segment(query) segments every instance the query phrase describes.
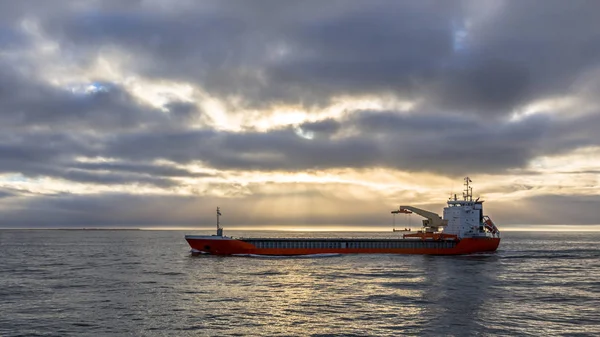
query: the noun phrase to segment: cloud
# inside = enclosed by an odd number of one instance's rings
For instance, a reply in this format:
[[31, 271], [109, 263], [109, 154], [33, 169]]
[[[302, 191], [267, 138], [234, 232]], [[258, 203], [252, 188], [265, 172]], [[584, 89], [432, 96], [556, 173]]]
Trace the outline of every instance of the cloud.
[[136, 163], [84, 163], [76, 161], [76, 157], [94, 157], [100, 153], [96, 148], [100, 144], [93, 142], [99, 138], [93, 137], [83, 137], [75, 135], [61, 135], [54, 133], [25, 133], [17, 137], [12, 135], [0, 137], [3, 143], [0, 147], [0, 173], [18, 173], [30, 178], [51, 177], [69, 181], [103, 185], [126, 184], [147, 184], [167, 188], [179, 184], [168, 177], [184, 176], [202, 177], [204, 174], [195, 174], [185, 170], [163, 165], [155, 165]]
[[464, 111], [485, 116], [493, 116], [497, 114], [507, 114], [513, 109], [525, 103], [531, 98], [530, 73], [526, 66], [510, 60], [502, 60], [501, 58], [487, 57], [480, 60], [475, 60], [467, 66], [457, 66], [441, 70], [437, 79], [432, 80], [430, 85], [425, 89], [427, 99], [434, 103], [438, 107], [446, 107], [453, 111]]
[[172, 177], [202, 177], [213, 176], [210, 174], [192, 172], [188, 170], [170, 166], [155, 164], [145, 164], [126, 162], [79, 162], [71, 165], [71, 167], [82, 170], [99, 171], [124, 172], [131, 173], [142, 173], [155, 176]]
[[[547, 1], [542, 5], [529, 1], [405, 1], [305, 1], [301, 2], [261, 1], [233, 2], [223, 1], [183, 2], [175, 6], [167, 1], [38, 2], [26, 1], [0, 3], [0, 174], [0, 199], [48, 211], [57, 222], [77, 213], [78, 194], [53, 198], [19, 194], [7, 175], [56, 180], [112, 191], [110, 195], [89, 196], [81, 203], [105, 203], [107, 209], [137, 224], [158, 219], [150, 210], [147, 218], [134, 216], [110, 201], [110, 196], [135, 206], [160, 203], [159, 199], [192, 204], [192, 200], [168, 197], [176, 188], [193, 188], [208, 199], [207, 186], [229, 191], [225, 186], [236, 186], [230, 194], [254, 202], [262, 197], [241, 178], [249, 171], [267, 176], [276, 172], [296, 173], [348, 169], [356, 171], [381, 168], [410, 173], [423, 172], [454, 178], [467, 174], [503, 176], [535, 170], [531, 165], [542, 157], [567, 155], [580, 149], [600, 147], [600, 102], [597, 96], [600, 69], [599, 4], [594, 1]], [[152, 187], [165, 195], [147, 199], [128, 195], [127, 188], [135, 189]], [[119, 220], [90, 213], [78, 220], [99, 223]], [[403, 108], [389, 107], [384, 101], [411, 102]], [[585, 164], [585, 171], [594, 170], [594, 163]], [[295, 116], [277, 120], [284, 112]], [[310, 197], [326, 202], [315, 192]], [[580, 199], [584, 211], [589, 203]], [[549, 205], [559, 199], [548, 197]], [[535, 219], [522, 212], [523, 219]], [[13, 212], [14, 220], [23, 216]]]
[[[501, 223], [533, 225], [598, 225], [599, 223], [597, 216], [597, 206], [600, 198], [597, 196], [567, 195], [545, 194], [524, 199], [515, 204], [505, 203], [491, 203], [487, 208], [488, 212], [499, 215], [494, 218]], [[511, 212], [503, 212], [502, 207], [510, 206]]]
[[341, 127], [341, 123], [331, 118], [315, 122], [306, 122], [302, 123], [299, 127], [304, 131], [309, 132], [313, 134], [328, 136], [334, 135]]
[[0, 199], [12, 197], [19, 195], [18, 191], [16, 191], [12, 189], [4, 188], [0, 188]]
[[[10, 70], [8, 64], [0, 65], [0, 95], [3, 105], [0, 109], [0, 129], [48, 129], [52, 130], [61, 129], [73, 129], [77, 132], [88, 130], [100, 131], [126, 129], [136, 129], [166, 124], [167, 116], [158, 109], [147, 106], [135, 99], [128, 91], [116, 84], [99, 82], [88, 83], [70, 88], [60, 88], [41, 81]], [[185, 111], [189, 115], [191, 108], [184, 109], [185, 105], [173, 101], [168, 107], [179, 107], [179, 114]]]
[[[362, 200], [347, 196], [334, 196], [329, 193], [316, 193], [309, 189], [302, 193], [293, 190], [301, 186], [286, 185], [291, 189], [295, 208], [291, 208], [287, 194], [260, 194], [241, 203], [239, 198], [221, 198], [201, 196], [149, 195], [135, 195], [120, 193], [110, 193], [87, 195], [61, 194], [52, 196], [20, 197], [17, 206], [4, 209], [0, 227], [99, 227], [103, 226], [122, 227], [186, 226], [210, 228], [214, 226], [214, 210], [218, 205], [223, 210], [225, 228], [276, 226], [283, 228], [287, 226], [327, 227], [343, 225], [347, 228], [374, 228], [379, 229], [391, 227], [389, 212], [392, 206], [373, 200]], [[507, 201], [486, 203], [486, 211], [501, 228], [510, 228], [512, 224], [526, 224], [531, 226], [569, 224], [598, 225], [595, 208], [599, 201], [597, 196], [574, 196], [546, 194], [512, 202]], [[441, 214], [442, 203], [431, 203], [419, 206]], [[11, 206], [18, 202], [5, 198], [2, 206]], [[339, 190], [342, 186], [330, 187]]]
[[[341, 121], [326, 121], [319, 123], [305, 123], [300, 127], [308, 131], [329, 135], [338, 130], [356, 130], [348, 136], [334, 137], [327, 136], [310, 139], [299, 137], [292, 127], [262, 132], [251, 131], [241, 132], [202, 130], [186, 132], [138, 133], [115, 137], [107, 144], [106, 154], [112, 157], [127, 158], [143, 161], [162, 159], [178, 162], [201, 161], [210, 166], [222, 169], [247, 170], [304, 170], [309, 169], [387, 167], [412, 171], [426, 171], [455, 176], [473, 172], [501, 173], [511, 168], [525, 167], [531, 159], [538, 155], [552, 153], [565, 147], [557, 141], [549, 141], [550, 147], [545, 147], [546, 140], [552, 138], [547, 132], [553, 128], [550, 119], [542, 116], [531, 117], [517, 123], [490, 124], [464, 117], [401, 116], [393, 112], [358, 111]], [[589, 139], [587, 143], [576, 144], [580, 146], [594, 143], [596, 139]]]
[[[0, 169], [5, 172], [18, 172], [31, 176], [46, 175], [74, 181], [101, 184], [141, 183], [164, 187], [177, 185], [170, 177], [175, 175], [194, 176], [188, 171], [146, 164], [162, 159], [185, 164], [201, 162], [210, 167], [231, 170], [301, 170], [310, 169], [386, 167], [411, 171], [425, 171], [454, 176], [475, 172], [486, 173], [501, 173], [514, 168], [523, 168], [536, 156], [554, 154], [600, 143], [593, 126], [599, 124], [598, 115], [592, 114], [576, 119], [557, 120], [547, 116], [534, 115], [515, 122], [490, 122], [458, 114], [425, 113], [401, 114], [394, 111], [354, 111], [337, 120], [331, 118], [315, 122], [301, 123], [298, 128], [319, 136], [311, 140], [299, 136], [292, 126], [260, 132], [251, 130], [241, 132], [221, 131], [208, 128], [187, 129], [184, 122], [197, 113], [193, 104], [181, 102], [171, 102], [165, 105], [169, 114], [135, 100], [124, 88], [99, 83], [91, 93], [68, 92], [34, 81], [27, 82], [24, 77], [14, 77], [13, 85], [4, 96], [6, 103], [0, 115], [6, 121], [3, 125], [7, 132], [0, 150], [3, 154]], [[91, 164], [74, 161], [78, 157], [116, 158], [118, 164]], [[149, 177], [145, 174], [159, 174], [160, 178]], [[474, 140], [478, 141], [476, 147], [470, 146]], [[114, 173], [95, 172], [101, 169]], [[70, 130], [66, 135], [60, 130]]]
[[[95, 157], [103, 155], [103, 144], [116, 134], [137, 130], [177, 128], [198, 116], [195, 106], [187, 102], [169, 101], [165, 106], [167, 112], [149, 106], [134, 98], [125, 88], [112, 83], [96, 82], [71, 88], [60, 88], [10, 69], [6, 67], [0, 67], [0, 99], [3, 103], [0, 109], [0, 130], [4, 131], [0, 137], [0, 172], [19, 173], [29, 177], [52, 177], [77, 182], [106, 185], [123, 184], [147, 184], [167, 188], [178, 184], [168, 177], [178, 176], [201, 176], [182, 169], [160, 165], [133, 163], [92, 164], [77, 162], [78, 157]], [[100, 169], [113, 172], [96, 172]], [[148, 174], [161, 175], [154, 178]]]
[[[598, 144], [598, 137], [593, 137], [593, 127], [587, 127], [589, 133], [572, 134], [572, 127], [565, 125], [555, 126], [549, 117], [533, 116], [516, 123], [490, 124], [463, 117], [402, 116], [392, 112], [359, 111], [338, 122], [306, 123], [300, 127], [324, 136], [311, 139], [300, 138], [292, 126], [265, 132], [250, 131], [242, 132], [218, 131], [209, 129], [191, 130], [150, 130], [98, 136], [66, 135], [35, 133], [20, 138], [0, 148], [2, 156], [0, 169], [6, 172], [19, 172], [31, 175], [49, 175], [76, 180], [89, 179], [90, 183], [98, 173], [85, 174], [80, 170], [120, 172], [155, 175], [168, 178], [176, 176], [189, 177], [198, 175], [183, 169], [144, 163], [152, 163], [160, 159], [183, 164], [201, 162], [208, 167], [229, 170], [279, 170], [298, 171], [313, 169], [385, 167], [411, 171], [426, 171], [444, 175], [458, 176], [474, 172], [485, 173], [503, 173], [509, 169], [526, 167], [530, 160], [541, 155], [549, 155], [579, 147]], [[116, 163], [87, 163], [75, 162], [74, 157], [113, 158], [120, 161]], [[352, 131], [347, 136], [331, 137], [339, 129]], [[118, 181], [105, 176], [96, 176], [97, 180]], [[586, 125], [576, 119], [576, 125]], [[137, 182], [152, 182], [145, 178]]]
[[[377, 1], [366, 4], [355, 2], [332, 2], [326, 5], [320, 2], [307, 1], [300, 4], [280, 4], [257, 2], [247, 6], [225, 2], [192, 3], [177, 10], [156, 10], [140, 2], [135, 9], [107, 6], [101, 9], [90, 7], [43, 19], [44, 31], [77, 54], [100, 50], [104, 46], [116, 46], [131, 56], [128, 66], [148, 76], [190, 81], [223, 98], [234, 96], [251, 106], [263, 106], [282, 102], [307, 105], [324, 104], [333, 97], [345, 94], [357, 95], [391, 93], [403, 98], [424, 99], [439, 108], [485, 115], [505, 115], [528, 101], [569, 92], [569, 84], [597, 64], [600, 50], [595, 32], [600, 28], [594, 14], [599, 8], [596, 2], [580, 1], [576, 7], [556, 0], [540, 6], [534, 2], [500, 2], [493, 13], [482, 16], [479, 10], [482, 5], [472, 1], [428, 2]], [[457, 51], [456, 45], [457, 34], [461, 34], [464, 46]], [[563, 25], [555, 22], [578, 22]]]

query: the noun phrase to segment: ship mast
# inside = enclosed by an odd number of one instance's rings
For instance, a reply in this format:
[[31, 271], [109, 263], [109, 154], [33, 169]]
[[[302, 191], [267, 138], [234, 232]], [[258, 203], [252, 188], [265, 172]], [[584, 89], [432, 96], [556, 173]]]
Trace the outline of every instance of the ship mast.
[[220, 227], [220, 219], [219, 219], [221, 215], [222, 215], [220, 211], [220, 207], [217, 207], [216, 214], [217, 212], [217, 236], [222, 236], [223, 234], [223, 228]]
[[469, 183], [473, 182], [472, 181], [469, 177], [465, 177], [464, 179], [465, 183], [464, 182], [465, 188], [465, 189], [463, 192], [463, 197], [464, 201], [473, 201], [472, 198], [472, 187], [469, 186]]

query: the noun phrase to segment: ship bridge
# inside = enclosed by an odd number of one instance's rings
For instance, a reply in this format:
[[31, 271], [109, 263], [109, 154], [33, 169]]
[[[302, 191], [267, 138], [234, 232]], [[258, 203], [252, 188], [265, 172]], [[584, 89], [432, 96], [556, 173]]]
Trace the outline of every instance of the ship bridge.
[[473, 199], [472, 187], [469, 184], [473, 181], [468, 177], [465, 178], [465, 188], [463, 194], [463, 200], [459, 200], [455, 194], [453, 199], [447, 201], [448, 206], [444, 208], [443, 218], [447, 220], [447, 225], [443, 233], [456, 235], [461, 238], [464, 237], [476, 237], [499, 236], [499, 232], [489, 217], [485, 216], [483, 212], [483, 200]]

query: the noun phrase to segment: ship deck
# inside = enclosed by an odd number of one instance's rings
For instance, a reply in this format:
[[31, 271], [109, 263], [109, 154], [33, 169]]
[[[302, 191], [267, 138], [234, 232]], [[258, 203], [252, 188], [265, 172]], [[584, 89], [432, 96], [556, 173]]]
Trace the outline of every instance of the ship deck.
[[252, 245], [258, 249], [393, 249], [436, 248], [441, 249], [454, 247], [458, 242], [454, 240], [440, 240], [402, 239], [392, 239], [374, 238], [370, 239], [350, 238], [321, 239], [317, 238], [300, 239], [294, 238], [252, 238], [250, 239], [239, 239], [239, 240]]
[[[387, 238], [381, 237], [352, 237], [348, 238], [340, 237], [301, 237], [295, 238], [261, 237], [231, 237], [231, 239], [243, 241], [247, 242], [252, 241], [342, 241], [346, 242], [353, 241], [416, 241], [414, 240], [422, 241], [422, 239], [418, 237], [410, 237], [406, 238], [398, 237], [391, 237]], [[450, 241], [456, 241], [453, 239], [449, 239], [447, 238], [443, 240]], [[440, 241], [439, 239], [434, 241]]]

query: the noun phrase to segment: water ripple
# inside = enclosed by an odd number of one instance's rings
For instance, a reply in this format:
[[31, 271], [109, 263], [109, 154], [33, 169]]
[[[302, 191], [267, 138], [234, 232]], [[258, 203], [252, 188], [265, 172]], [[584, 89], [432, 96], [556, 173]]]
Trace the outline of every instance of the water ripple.
[[182, 232], [170, 231], [0, 231], [0, 336], [96, 336], [101, 335], [176, 336], [310, 336], [485, 335], [600, 335], [600, 244], [600, 233], [512, 233], [506, 234], [498, 253], [465, 256], [344, 255], [291, 258], [239, 257], [191, 257]]

